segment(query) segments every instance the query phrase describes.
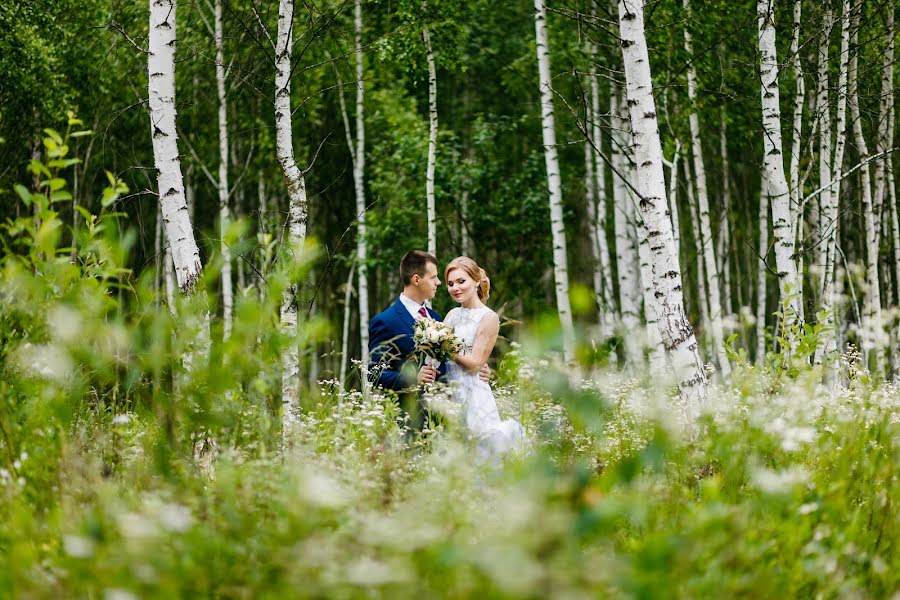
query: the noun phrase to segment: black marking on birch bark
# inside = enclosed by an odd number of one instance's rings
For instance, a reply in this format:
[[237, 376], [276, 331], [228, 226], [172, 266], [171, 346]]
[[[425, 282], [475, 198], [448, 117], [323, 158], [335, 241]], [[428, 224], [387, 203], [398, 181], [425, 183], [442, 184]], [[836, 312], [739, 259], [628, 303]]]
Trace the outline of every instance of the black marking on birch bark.
[[780, 155], [781, 153], [780, 151], [773, 147], [767, 154], [770, 155]]
[[633, 45], [634, 45], [634, 42], [630, 40], [623, 39], [621, 43], [622, 48], [628, 48]]
[[640, 164], [644, 167], [650, 166], [654, 163], [650, 160], [647, 160]]
[[650, 238], [655, 237], [661, 235], [661, 232], [658, 230], [650, 230], [652, 231], [648, 231], [648, 238]]
[[657, 115], [655, 112], [651, 111], [652, 112], [648, 112], [644, 113], [643, 117], [646, 119], [655, 119]]
[[676, 279], [678, 276], [678, 271], [673, 270], [669, 270], [671, 271], [666, 272], [664, 276], [672, 279]]
[[680, 292], [682, 291], [682, 287], [681, 285], [677, 285], [672, 288], [673, 293], [674, 292]]
[[[632, 107], [637, 105], [638, 103], [638, 101], [634, 99], [628, 99], [626, 100], [627, 106]], [[637, 146], [637, 144], [634, 145]]]

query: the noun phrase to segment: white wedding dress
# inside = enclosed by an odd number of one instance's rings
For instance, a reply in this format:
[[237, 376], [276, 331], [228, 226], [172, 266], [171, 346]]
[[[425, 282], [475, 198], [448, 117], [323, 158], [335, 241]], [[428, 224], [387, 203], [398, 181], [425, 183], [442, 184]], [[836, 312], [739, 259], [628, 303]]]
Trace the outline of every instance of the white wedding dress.
[[[453, 361], [448, 361], [448, 379], [456, 388], [456, 400], [463, 405], [465, 427], [471, 436], [477, 441], [479, 454], [484, 458], [495, 458], [507, 453], [517, 445], [524, 436], [524, 430], [521, 424], [514, 419], [501, 420], [490, 385], [480, 379], [478, 373], [468, 373]], [[451, 310], [445, 318], [444, 323], [453, 327], [456, 334], [463, 342], [464, 346], [463, 354], [471, 354], [479, 324], [483, 318], [493, 312], [487, 307], [472, 309], [458, 307]]]

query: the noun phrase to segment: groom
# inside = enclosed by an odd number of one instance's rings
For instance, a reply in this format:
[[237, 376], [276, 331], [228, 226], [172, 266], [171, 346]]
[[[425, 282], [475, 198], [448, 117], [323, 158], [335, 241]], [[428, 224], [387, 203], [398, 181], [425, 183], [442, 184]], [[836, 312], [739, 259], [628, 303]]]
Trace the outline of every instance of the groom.
[[[400, 264], [400, 275], [403, 289], [398, 299], [389, 307], [370, 320], [369, 327], [370, 378], [375, 385], [398, 392], [402, 409], [409, 413], [412, 429], [421, 429], [424, 424], [424, 414], [415, 387], [435, 382], [446, 370], [445, 364], [436, 368], [428, 364], [417, 368], [415, 360], [413, 335], [415, 321], [427, 318], [441, 320], [441, 315], [424, 304], [433, 299], [440, 284], [437, 259], [430, 253], [415, 250], [404, 254]], [[489, 381], [490, 371], [486, 364], [479, 375], [485, 381]]]

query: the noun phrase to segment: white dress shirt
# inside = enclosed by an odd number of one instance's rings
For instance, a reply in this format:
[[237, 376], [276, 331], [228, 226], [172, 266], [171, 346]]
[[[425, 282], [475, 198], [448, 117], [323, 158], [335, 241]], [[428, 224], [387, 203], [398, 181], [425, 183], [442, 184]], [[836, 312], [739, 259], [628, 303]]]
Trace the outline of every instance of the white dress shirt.
[[[424, 318], [419, 311], [424, 305], [418, 303], [401, 293], [399, 297], [401, 302], [415, 320], [420, 320]], [[426, 315], [427, 313], [427, 307], [426, 309]]]

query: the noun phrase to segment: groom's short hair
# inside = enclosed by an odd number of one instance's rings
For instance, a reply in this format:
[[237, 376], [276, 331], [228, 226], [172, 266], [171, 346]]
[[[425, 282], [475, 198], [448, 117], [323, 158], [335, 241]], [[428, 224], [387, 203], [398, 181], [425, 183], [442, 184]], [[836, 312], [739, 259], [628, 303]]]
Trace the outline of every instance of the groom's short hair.
[[400, 275], [403, 286], [410, 284], [413, 275], [418, 275], [424, 277], [427, 263], [433, 263], [437, 269], [438, 263], [436, 257], [427, 252], [415, 250], [406, 253], [401, 260], [400, 265]]

